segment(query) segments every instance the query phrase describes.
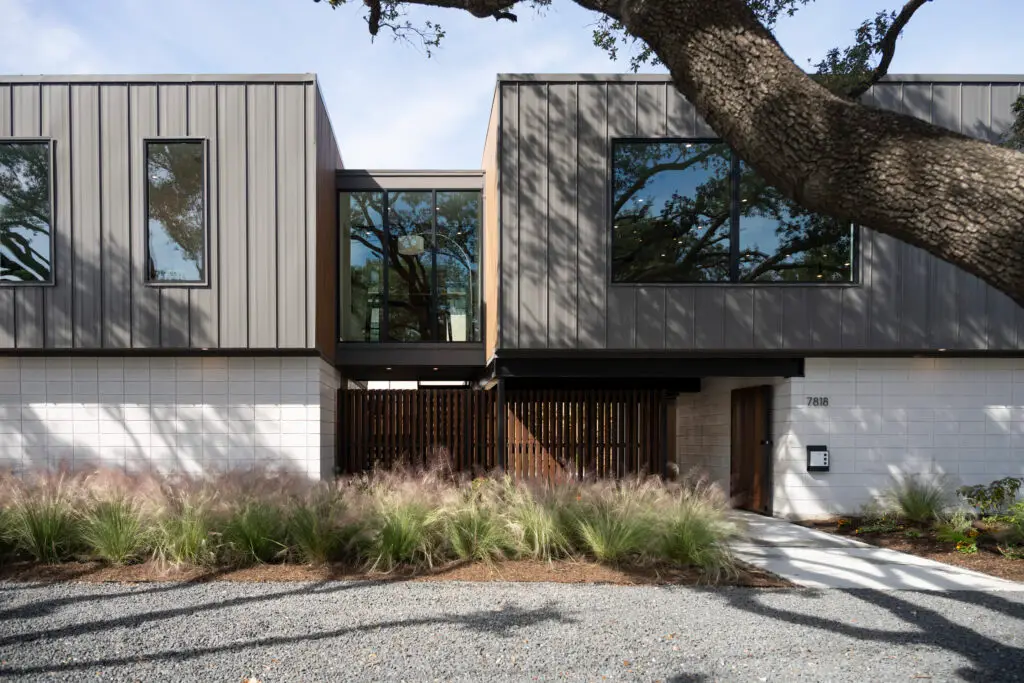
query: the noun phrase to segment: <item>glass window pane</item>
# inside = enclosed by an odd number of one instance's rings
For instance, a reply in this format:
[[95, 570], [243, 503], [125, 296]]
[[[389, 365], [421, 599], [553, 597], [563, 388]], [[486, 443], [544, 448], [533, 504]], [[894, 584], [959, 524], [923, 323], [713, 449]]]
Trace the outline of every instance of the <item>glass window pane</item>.
[[51, 158], [49, 141], [34, 142], [0, 142], [0, 282], [51, 282], [51, 235], [52, 231], [51, 210], [50, 168]]
[[850, 223], [809, 211], [783, 196], [778, 190], [768, 184], [749, 166], [741, 163], [740, 218], [740, 279], [746, 281], [803, 282], [853, 282], [854, 230]]
[[381, 341], [384, 312], [383, 254], [384, 232], [384, 194], [380, 192], [342, 192], [339, 200], [340, 229], [343, 236], [343, 249], [347, 249], [350, 278], [348, 288], [343, 288], [342, 296], [343, 316], [343, 339], [347, 341]]
[[389, 192], [388, 197], [388, 333], [388, 340], [406, 342], [435, 340], [435, 320], [431, 298], [433, 273], [433, 197], [431, 192]]
[[147, 280], [151, 282], [182, 283], [196, 283], [205, 281], [206, 221], [205, 190], [205, 147], [202, 141], [152, 141], [147, 143], [147, 169], [148, 249]]
[[652, 142], [617, 142], [613, 149], [613, 207], [612, 278], [613, 282], [714, 282], [729, 280], [730, 174], [730, 151], [724, 143]]
[[481, 193], [472, 191], [437, 192], [436, 198], [437, 208], [436, 256], [437, 278], [437, 306], [439, 326], [439, 337], [441, 341], [478, 341], [480, 337], [478, 313], [479, 303], [477, 258], [481, 207]]

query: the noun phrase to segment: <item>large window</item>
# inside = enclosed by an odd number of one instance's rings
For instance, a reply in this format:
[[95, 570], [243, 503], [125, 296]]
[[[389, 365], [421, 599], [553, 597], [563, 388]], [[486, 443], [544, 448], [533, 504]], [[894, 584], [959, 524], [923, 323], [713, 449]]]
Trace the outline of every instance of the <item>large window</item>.
[[751, 167], [735, 157], [725, 143], [717, 140], [652, 141], [618, 141], [613, 144], [612, 281], [619, 283], [712, 282], [850, 282], [854, 281], [855, 230], [850, 223], [807, 211], [765, 182]]
[[146, 143], [147, 195], [147, 251], [146, 280], [151, 283], [176, 285], [201, 284], [206, 282], [207, 224], [205, 143], [200, 140], [151, 140]]
[[41, 284], [52, 283], [52, 255], [51, 146], [49, 141], [25, 140], [0, 141], [0, 284]]
[[342, 292], [343, 340], [348, 341], [367, 341], [415, 342], [424, 341], [461, 342], [480, 340], [479, 317], [478, 245], [481, 207], [479, 191], [366, 191], [341, 193], [340, 208], [343, 260], [349, 264], [348, 290]]

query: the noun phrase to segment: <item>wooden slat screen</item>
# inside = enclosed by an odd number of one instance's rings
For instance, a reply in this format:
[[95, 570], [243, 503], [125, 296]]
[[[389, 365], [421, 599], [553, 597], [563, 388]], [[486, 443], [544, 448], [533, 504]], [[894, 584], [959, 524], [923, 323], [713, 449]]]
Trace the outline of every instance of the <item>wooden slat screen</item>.
[[[454, 470], [479, 474], [501, 469], [515, 477], [559, 482], [586, 477], [619, 477], [638, 473], [663, 474], [667, 418], [665, 397], [658, 391], [644, 390], [507, 390], [505, 414], [499, 417], [495, 391], [456, 389], [342, 391], [339, 401], [338, 470], [347, 474], [373, 468], [445, 466]], [[498, 420], [504, 418], [507, 450], [502, 454], [498, 440]]]

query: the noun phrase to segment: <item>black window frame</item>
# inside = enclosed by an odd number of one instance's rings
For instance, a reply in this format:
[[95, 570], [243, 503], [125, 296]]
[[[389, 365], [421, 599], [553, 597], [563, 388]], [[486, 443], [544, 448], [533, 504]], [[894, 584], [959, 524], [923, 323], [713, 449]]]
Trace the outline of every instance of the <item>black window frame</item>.
[[[608, 143], [606, 176], [607, 180], [606, 203], [607, 216], [606, 281], [609, 287], [778, 287], [848, 288], [861, 286], [861, 226], [850, 222], [852, 234], [851, 247], [852, 260], [850, 268], [851, 276], [850, 281], [789, 281], [739, 280], [740, 232], [740, 182], [742, 161], [737, 151], [722, 138], [705, 136], [681, 137], [677, 136], [655, 137], [622, 136], [610, 138]], [[730, 152], [730, 211], [729, 228], [730, 250], [729, 279], [718, 281], [615, 281], [613, 271], [615, 214], [613, 213], [615, 201], [614, 174], [615, 148], [617, 144], [726, 144]]]
[[[143, 232], [142, 238], [144, 243], [143, 282], [145, 286], [157, 288], [175, 288], [198, 289], [209, 287], [211, 282], [210, 267], [211, 226], [210, 187], [210, 167], [209, 138], [197, 136], [152, 136], [143, 138], [143, 161], [142, 165], [143, 181], [143, 200], [145, 208], [145, 216], [142, 228]], [[149, 274], [150, 252], [150, 240], [149, 227], [150, 223], [149, 180], [149, 147], [150, 143], [161, 144], [183, 143], [200, 144], [203, 156], [202, 162], [203, 176], [202, 182], [203, 198], [203, 257], [202, 278], [197, 280], [180, 280], [168, 281], [151, 279]]]
[[57, 235], [55, 177], [55, 141], [52, 137], [38, 136], [2, 136], [0, 140], [0, 144], [47, 144], [48, 168], [48, 199], [50, 231], [49, 236], [49, 276], [48, 280], [20, 281], [0, 280], [0, 288], [47, 287], [55, 287], [57, 283], [56, 274], [56, 241]]
[[[464, 187], [394, 187], [388, 186], [369, 189], [343, 188], [336, 189], [337, 195], [360, 193], [380, 193], [382, 197], [381, 211], [383, 234], [383, 262], [381, 286], [384, 293], [381, 310], [380, 340], [376, 341], [362, 339], [356, 340], [347, 340], [343, 343], [414, 345], [419, 344], [478, 344], [483, 342], [484, 331], [482, 292], [483, 283], [482, 272], [482, 245], [484, 226], [484, 189]], [[388, 263], [388, 251], [392, 234], [390, 218], [391, 194], [422, 193], [431, 193], [431, 282], [430, 311], [433, 338], [411, 342], [390, 339], [390, 267]], [[438, 314], [437, 233], [437, 194], [448, 192], [476, 193], [479, 197], [480, 212], [476, 236], [479, 254], [474, 255], [477, 276], [474, 291], [474, 325], [470, 330], [478, 332], [480, 338], [461, 341], [449, 341], [440, 339]], [[344, 335], [345, 311], [339, 318], [339, 340]], [[351, 239], [350, 235], [339, 235], [339, 239]], [[347, 269], [351, 267], [351, 263], [340, 264]], [[341, 201], [337, 206], [340, 213]]]

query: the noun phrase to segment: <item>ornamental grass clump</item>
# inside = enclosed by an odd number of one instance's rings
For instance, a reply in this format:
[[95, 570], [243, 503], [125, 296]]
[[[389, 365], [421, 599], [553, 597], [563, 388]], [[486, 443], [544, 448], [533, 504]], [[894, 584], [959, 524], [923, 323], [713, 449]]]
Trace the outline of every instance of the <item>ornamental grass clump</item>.
[[144, 520], [138, 504], [128, 498], [122, 496], [113, 498], [96, 500], [84, 511], [81, 523], [81, 537], [85, 547], [92, 555], [112, 564], [121, 565], [141, 559], [151, 548], [151, 536], [150, 529]]
[[44, 477], [28, 485], [12, 487], [12, 497], [7, 517], [8, 537], [16, 552], [22, 552], [43, 563], [56, 563], [70, 559], [81, 546], [81, 527], [75, 512], [75, 496], [72, 491], [73, 486], [62, 476]]
[[569, 556], [572, 550], [566, 531], [565, 515], [558, 514], [560, 501], [551, 492], [544, 495], [536, 493], [527, 486], [516, 487], [506, 484], [505, 513], [506, 524], [517, 556], [532, 559], [548, 561]]
[[387, 501], [381, 503], [369, 524], [368, 539], [364, 547], [364, 556], [371, 571], [378, 570], [389, 572], [402, 565], [418, 568], [431, 568], [438, 558], [440, 518], [438, 514], [419, 502], [403, 502]]
[[737, 571], [736, 562], [727, 544], [728, 539], [738, 533], [725, 517], [725, 506], [714, 488], [704, 487], [694, 490], [680, 489], [664, 511], [657, 537], [655, 552], [660, 560], [683, 566], [697, 568], [712, 582], [735, 575]]
[[221, 540], [223, 557], [228, 564], [239, 566], [272, 562], [283, 557], [287, 550], [287, 533], [282, 509], [275, 505], [259, 500], [250, 499], [244, 501], [232, 510], [223, 523]]
[[473, 501], [445, 512], [443, 520], [443, 531], [447, 545], [457, 559], [464, 561], [480, 561], [489, 563], [515, 555], [513, 540], [508, 526], [491, 506], [483, 502]]
[[205, 501], [184, 496], [171, 507], [164, 510], [155, 525], [154, 532], [154, 556], [160, 560], [174, 565], [207, 566], [215, 564], [217, 556], [217, 550], [211, 532], [211, 521], [208, 506]]
[[897, 481], [887, 493], [887, 498], [895, 513], [899, 515], [903, 520], [918, 524], [929, 524], [942, 517], [950, 501], [950, 494], [943, 481], [935, 481], [914, 477], [907, 477], [901, 481]]
[[288, 520], [288, 538], [293, 555], [303, 563], [321, 565], [342, 559], [353, 539], [359, 525], [346, 518], [346, 508], [339, 489], [325, 485], [315, 489], [304, 499], [293, 501]]

